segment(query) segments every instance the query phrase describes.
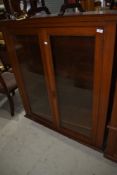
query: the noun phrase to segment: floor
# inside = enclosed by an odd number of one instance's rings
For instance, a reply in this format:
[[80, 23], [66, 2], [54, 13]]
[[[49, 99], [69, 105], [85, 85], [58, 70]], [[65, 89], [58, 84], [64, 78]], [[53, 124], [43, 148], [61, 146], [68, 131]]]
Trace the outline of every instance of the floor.
[[0, 98], [0, 175], [117, 175], [117, 164], [109, 160], [104, 158], [102, 154], [79, 143], [72, 140], [38, 124], [24, 117], [24, 111], [20, 99], [18, 92], [15, 97], [15, 108], [16, 114], [14, 118], [10, 117], [7, 99], [1, 95]]

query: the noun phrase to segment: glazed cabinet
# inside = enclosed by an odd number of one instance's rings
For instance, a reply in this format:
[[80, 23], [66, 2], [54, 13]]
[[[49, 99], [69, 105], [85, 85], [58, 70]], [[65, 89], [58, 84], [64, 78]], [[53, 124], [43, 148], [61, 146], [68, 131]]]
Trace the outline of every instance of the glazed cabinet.
[[[82, 15], [80, 21], [81, 22], [77, 23], [77, 17], [74, 17], [76, 21], [72, 21], [72, 18], [66, 17], [43, 18], [34, 20], [32, 19], [26, 21], [28, 23], [16, 21], [13, 26], [9, 23], [7, 24], [8, 30], [4, 32], [4, 36], [11, 61], [25, 109], [27, 117], [51, 128], [67, 136], [98, 149], [101, 149], [103, 145], [104, 134], [107, 114], [110, 89], [112, 68], [114, 51], [115, 35], [116, 25], [109, 22], [105, 25], [102, 21], [97, 23], [91, 21], [90, 24], [85, 22], [81, 23]], [[70, 24], [64, 22], [71, 20]], [[91, 16], [88, 20], [93, 17]]]

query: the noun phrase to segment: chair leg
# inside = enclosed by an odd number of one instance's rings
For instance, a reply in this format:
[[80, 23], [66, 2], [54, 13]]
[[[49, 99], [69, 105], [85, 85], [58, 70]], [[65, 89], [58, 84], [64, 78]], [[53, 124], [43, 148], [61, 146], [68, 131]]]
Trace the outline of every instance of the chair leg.
[[62, 5], [60, 10], [60, 14], [59, 12], [58, 16], [63, 16], [65, 12], [66, 8], [66, 6], [64, 5]]
[[10, 108], [11, 116], [14, 116], [14, 106], [13, 97], [9, 95], [6, 97], [8, 97]]

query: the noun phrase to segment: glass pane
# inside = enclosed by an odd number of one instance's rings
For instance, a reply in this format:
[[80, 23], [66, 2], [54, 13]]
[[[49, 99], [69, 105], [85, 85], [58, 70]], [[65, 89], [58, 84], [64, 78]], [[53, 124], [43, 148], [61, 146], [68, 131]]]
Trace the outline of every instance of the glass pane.
[[87, 136], [90, 136], [91, 132], [92, 124], [92, 111], [93, 79], [93, 75], [94, 69], [93, 71], [94, 63], [94, 53], [95, 39], [94, 37], [68, 36], [51, 36], [50, 40], [51, 40], [53, 59], [53, 61], [55, 72], [57, 88], [58, 95], [59, 107], [61, 122], [61, 127], [67, 128], [73, 131], [78, 132]]
[[12, 39], [14, 39], [17, 57], [19, 62], [26, 90], [29, 100], [32, 112], [43, 117], [44, 118], [51, 120], [51, 114], [49, 104], [47, 91], [45, 82], [43, 66], [41, 58], [41, 56], [39, 44], [37, 36], [33, 36], [17, 35]]

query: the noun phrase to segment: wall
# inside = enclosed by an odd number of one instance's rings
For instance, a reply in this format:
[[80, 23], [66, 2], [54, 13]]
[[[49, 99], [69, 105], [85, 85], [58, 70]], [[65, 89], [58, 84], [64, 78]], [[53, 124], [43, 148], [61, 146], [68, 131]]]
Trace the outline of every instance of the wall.
[[64, 0], [45, 0], [45, 2], [47, 6], [51, 12], [52, 13], [58, 13], [60, 10], [61, 5], [64, 3]]

